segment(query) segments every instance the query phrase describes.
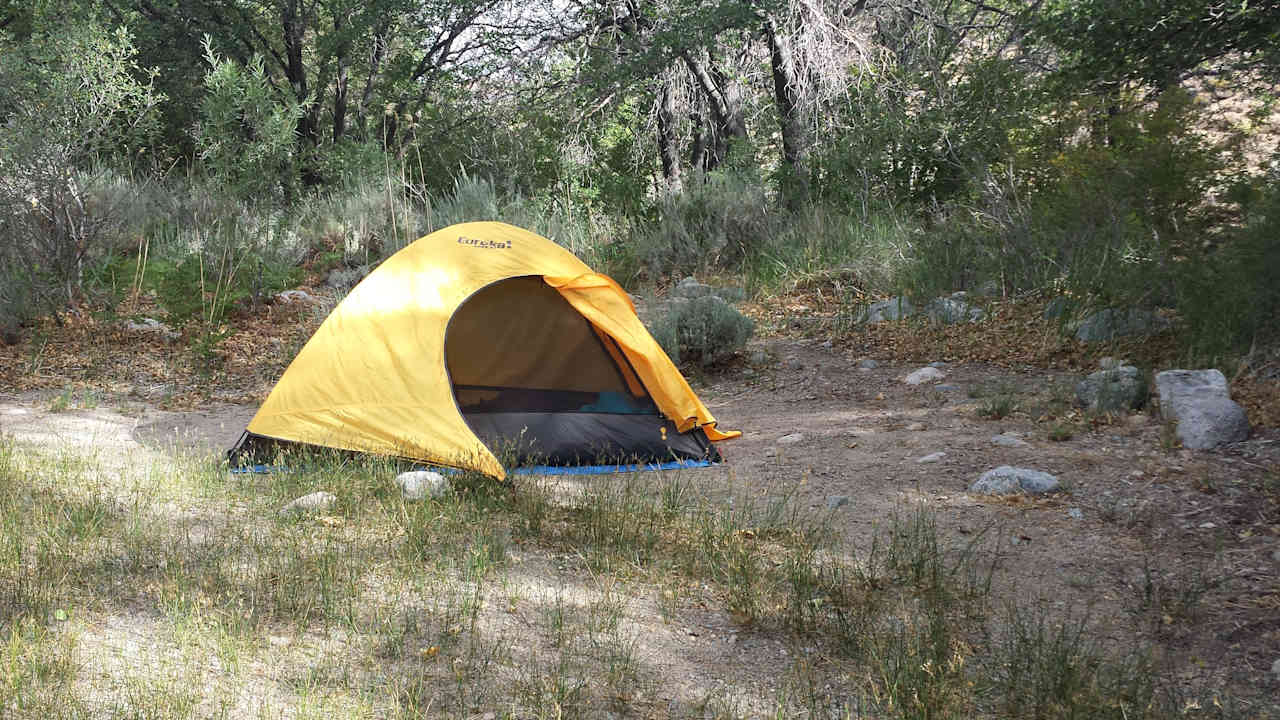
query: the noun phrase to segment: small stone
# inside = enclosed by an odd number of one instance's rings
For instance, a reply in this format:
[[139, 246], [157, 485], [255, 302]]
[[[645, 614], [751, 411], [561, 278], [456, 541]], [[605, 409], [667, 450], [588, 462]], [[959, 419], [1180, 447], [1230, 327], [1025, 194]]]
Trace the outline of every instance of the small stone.
[[946, 452], [935, 452], [921, 457], [916, 460], [917, 463], [926, 464], [939, 462], [946, 456]]
[[849, 503], [849, 498], [846, 496], [838, 495], [836, 496], [829, 496], [826, 500], [826, 507], [831, 510], [839, 508]]
[[286, 304], [295, 302], [308, 303], [314, 302], [313, 296], [302, 290], [295, 289], [293, 290], [287, 290], [277, 293], [274, 297], [277, 302]]
[[915, 432], [923, 431], [927, 427], [922, 423], [918, 422], [914, 422], [905, 426], [905, 430]]
[[764, 349], [755, 349], [748, 356], [750, 365], [758, 366], [762, 366], [769, 363], [769, 354]]
[[431, 471], [411, 471], [402, 473], [396, 477], [395, 482], [400, 488], [404, 499], [408, 501], [419, 501], [428, 497], [437, 498], [444, 496], [451, 491], [451, 486], [448, 480], [439, 472]]
[[941, 392], [955, 392], [961, 389], [959, 386], [951, 384], [939, 384], [934, 387], [934, 390]]
[[916, 370], [906, 376], [904, 383], [915, 386], [930, 382], [937, 382], [945, 377], [945, 373], [937, 368], [929, 367], [925, 367]]
[[1272, 556], [1273, 561], [1280, 563], [1280, 549], [1273, 551]]
[[1205, 522], [1197, 526], [1201, 529], [1215, 529], [1217, 526], [1214, 522]]
[[1083, 513], [1081, 509], [1077, 507], [1073, 507], [1068, 509], [1068, 516], [1074, 519], [1079, 520], [1083, 519]]
[[878, 368], [878, 363], [876, 360], [869, 358], [863, 358], [858, 364], [858, 368], [864, 370], [872, 370]]
[[1014, 494], [1020, 492], [1031, 494], [1043, 494], [1058, 491], [1061, 485], [1056, 477], [1045, 472], [1008, 466], [1001, 466], [983, 473], [970, 487], [969, 491], [974, 493], [996, 495]]
[[827, 340], [821, 344], [821, 348], [822, 347], [826, 349], [831, 349], [833, 346], [833, 341], [831, 340]]
[[1279, 680], [1280, 678], [1280, 658], [1279, 658], [1272, 663], [1271, 670], [1272, 674], [1276, 675]]
[[791, 433], [778, 438], [777, 443], [783, 445], [788, 445], [798, 443], [804, 441], [804, 436], [800, 433]]
[[929, 363], [929, 367], [937, 369], [942, 369], [947, 367], [947, 363], [940, 361], [936, 361]]
[[915, 313], [915, 307], [906, 297], [896, 297], [871, 304], [861, 313], [856, 317], [856, 322], [874, 324], [897, 321], [910, 316]]
[[993, 436], [991, 439], [992, 444], [1004, 447], [1025, 447], [1029, 444], [1023, 440], [1015, 433], [1004, 433]]
[[279, 511], [279, 515], [283, 517], [293, 515], [298, 515], [313, 512], [319, 512], [327, 510], [335, 504], [337, 499], [335, 495], [325, 491], [319, 491], [298, 498], [289, 503]]

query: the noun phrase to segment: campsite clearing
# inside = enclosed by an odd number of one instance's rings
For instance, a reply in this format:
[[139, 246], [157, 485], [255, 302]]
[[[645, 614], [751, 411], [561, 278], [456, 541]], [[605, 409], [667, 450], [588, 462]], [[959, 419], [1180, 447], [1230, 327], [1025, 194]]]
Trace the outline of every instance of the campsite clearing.
[[[7, 396], [0, 403], [7, 547], [21, 531], [48, 539], [27, 547], [45, 564], [3, 560], [3, 613], [15, 619], [5, 702], [25, 702], [18, 718], [69, 704], [93, 717], [150, 707], [152, 717], [410, 717], [425, 713], [453, 716], [709, 717], [905, 715], [912, 702], [943, 716], [1031, 717], [1069, 706], [1095, 717], [1159, 717], [1172, 707], [1193, 717], [1275, 717], [1278, 679], [1270, 673], [1280, 635], [1276, 612], [1279, 438], [1269, 427], [1224, 452], [1193, 453], [1170, 447], [1162, 425], [1144, 415], [1095, 419], [1072, 414], [1063, 388], [1075, 377], [1051, 371], [1017, 373], [982, 365], [950, 364], [943, 385], [910, 386], [900, 381], [915, 366], [861, 368], [857, 355], [813, 341], [775, 338], [758, 345], [768, 362], [729, 369], [694, 385], [713, 413], [747, 434], [722, 446], [729, 464], [704, 470], [566, 479], [516, 478], [510, 486], [472, 476], [441, 502], [405, 503], [395, 490], [393, 469], [379, 461], [320, 467], [289, 475], [229, 475], [210, 458], [233, 442], [255, 408], [225, 403], [181, 412], [103, 393], [91, 408], [46, 391]], [[966, 489], [983, 471], [1014, 464], [1056, 474], [1068, 492], [1038, 499], [971, 495]], [[287, 520], [276, 517], [284, 503], [319, 489], [338, 496], [330, 511]], [[984, 411], [998, 398], [1007, 411], [997, 420]], [[1026, 445], [992, 443], [997, 435], [1020, 437]]]

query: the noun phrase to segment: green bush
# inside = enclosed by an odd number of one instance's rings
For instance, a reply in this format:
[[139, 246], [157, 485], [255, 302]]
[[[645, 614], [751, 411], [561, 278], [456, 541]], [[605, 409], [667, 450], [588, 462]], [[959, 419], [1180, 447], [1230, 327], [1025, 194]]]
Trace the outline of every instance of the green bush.
[[681, 364], [696, 364], [703, 367], [713, 366], [732, 357], [743, 348], [754, 332], [754, 322], [716, 295], [706, 295], [692, 299], [676, 298], [668, 302], [659, 314], [650, 321], [650, 332], [674, 363]]
[[109, 31], [93, 24], [71, 24], [19, 43], [0, 42], [0, 239], [0, 264], [7, 278], [0, 282], [0, 304], [20, 313], [33, 304], [46, 312], [81, 299], [85, 270], [118, 241], [121, 227], [119, 208], [126, 200], [112, 187], [117, 175], [108, 168], [110, 160], [122, 161], [145, 145], [153, 127], [155, 107], [164, 99], [151, 87], [151, 74], [138, 67], [132, 39], [124, 29]]

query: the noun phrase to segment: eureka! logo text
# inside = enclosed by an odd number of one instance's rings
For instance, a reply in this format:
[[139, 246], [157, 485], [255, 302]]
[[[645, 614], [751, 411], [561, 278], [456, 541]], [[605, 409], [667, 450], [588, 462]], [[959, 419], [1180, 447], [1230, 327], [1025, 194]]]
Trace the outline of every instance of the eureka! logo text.
[[510, 249], [513, 243], [509, 240], [503, 241], [499, 241], [459, 236], [457, 242], [460, 244], [478, 248], [489, 249]]

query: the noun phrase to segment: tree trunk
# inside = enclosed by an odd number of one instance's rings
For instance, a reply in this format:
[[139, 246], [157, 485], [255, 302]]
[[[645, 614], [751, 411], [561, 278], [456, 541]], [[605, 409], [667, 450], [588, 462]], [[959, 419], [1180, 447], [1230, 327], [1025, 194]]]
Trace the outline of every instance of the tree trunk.
[[682, 189], [681, 169], [674, 114], [674, 105], [669, 81], [664, 81], [659, 99], [658, 118], [658, 141], [664, 181], [668, 192], [677, 195]]
[[780, 32], [772, 18], [765, 21], [765, 29], [769, 45], [775, 104], [779, 119], [782, 142], [783, 163], [790, 171], [792, 178], [790, 192], [785, 193], [789, 205], [800, 201], [807, 190], [809, 180], [807, 162], [810, 140], [803, 115], [802, 98], [803, 86], [797, 73], [789, 37]]
[[[345, 134], [348, 97], [348, 62], [349, 48], [345, 41], [338, 50], [336, 59], [337, 67], [334, 92], [333, 113], [333, 131], [332, 138], [335, 143]], [[340, 35], [342, 31], [343, 20], [340, 13], [334, 16], [334, 33]]]

